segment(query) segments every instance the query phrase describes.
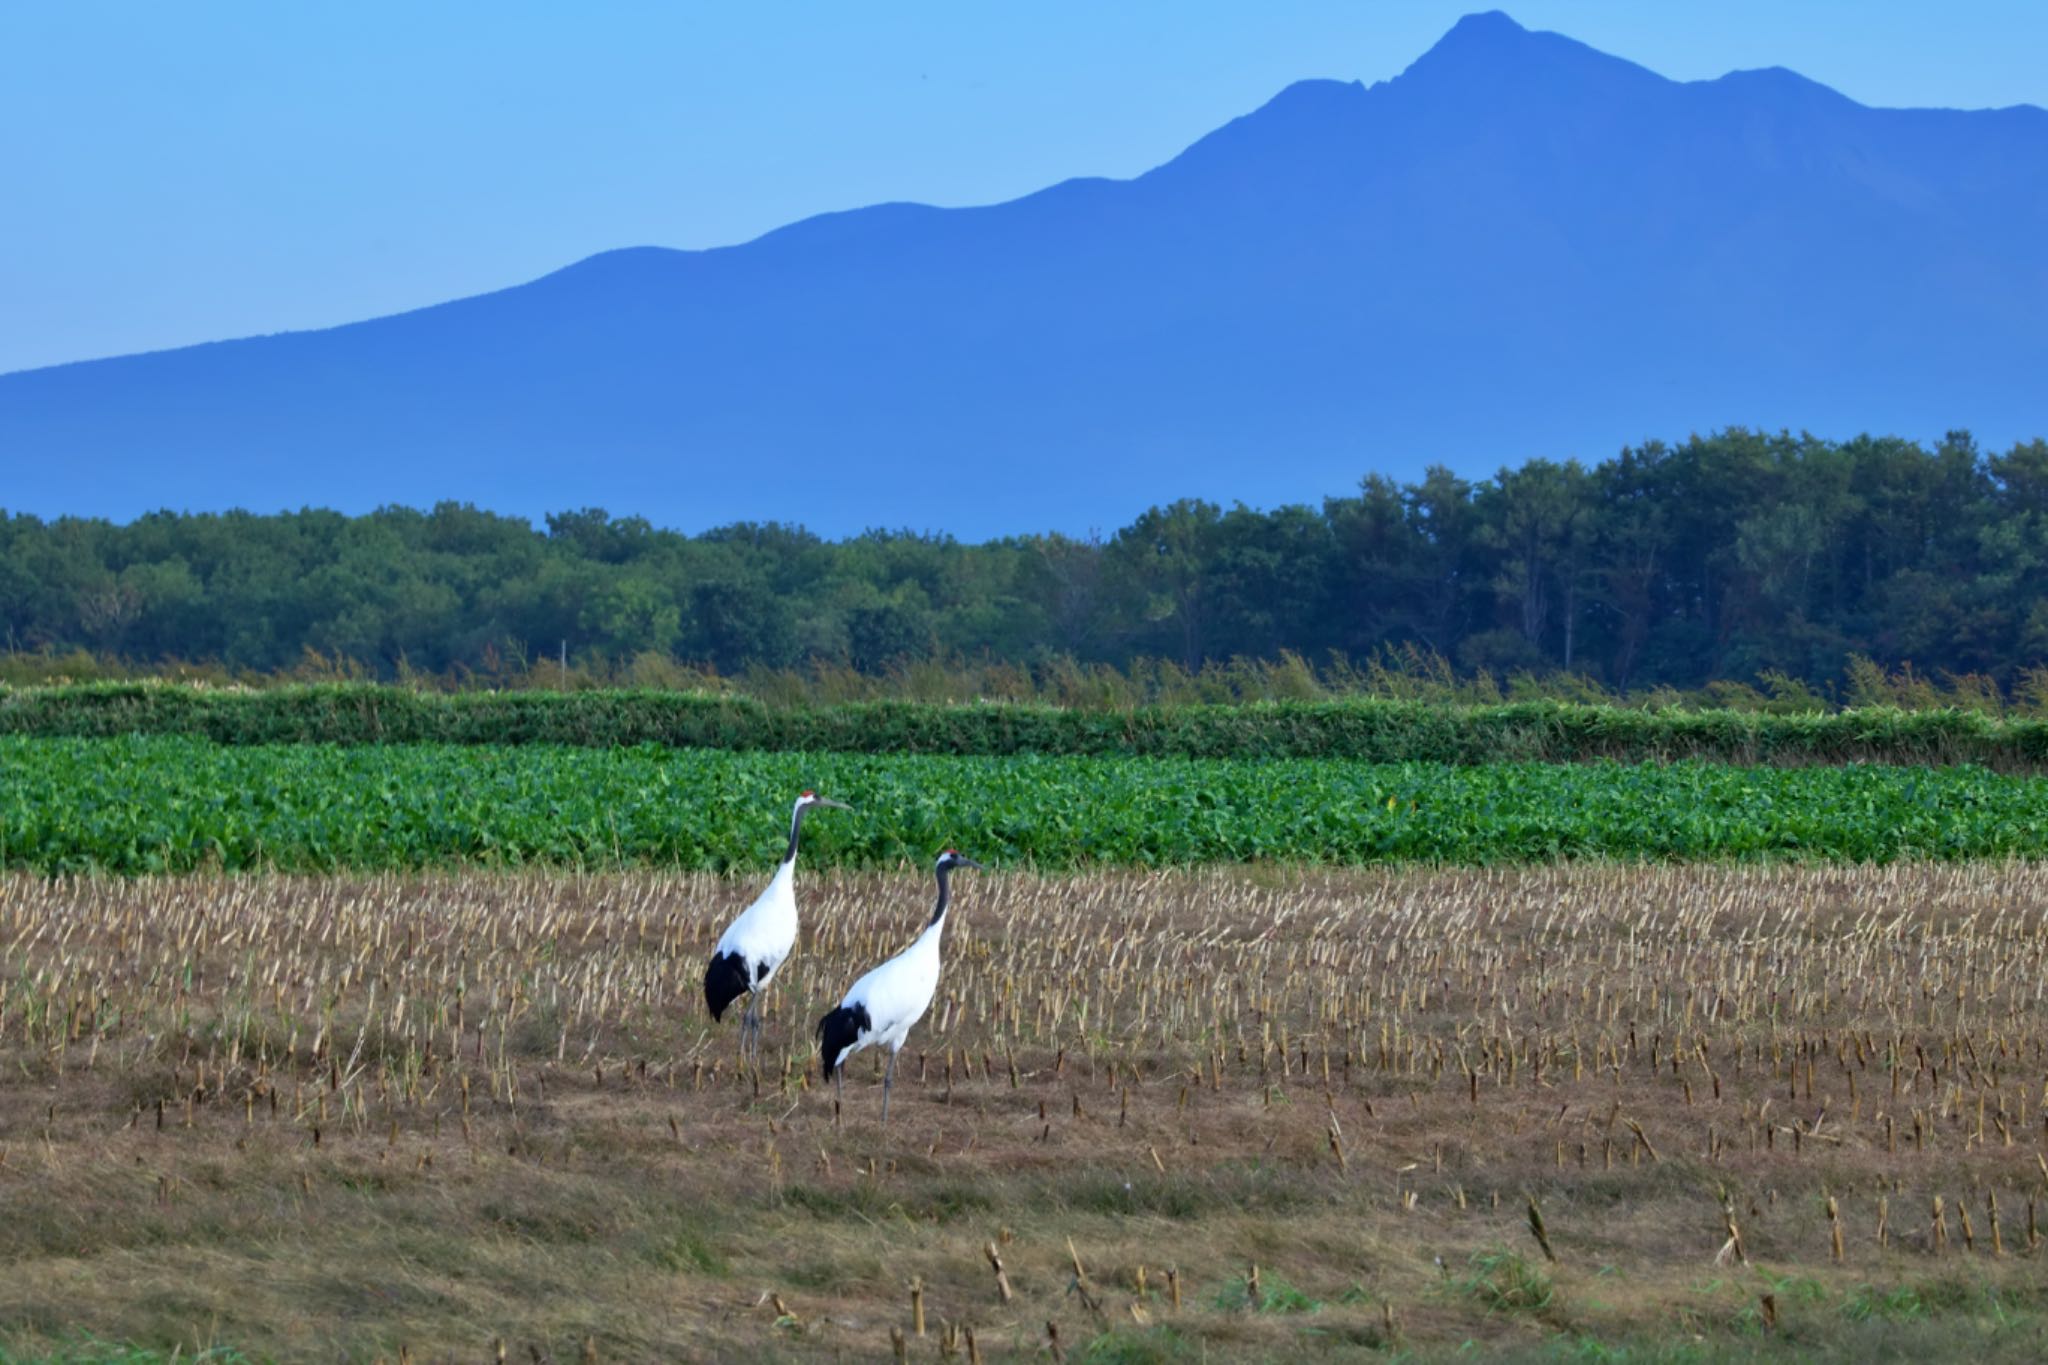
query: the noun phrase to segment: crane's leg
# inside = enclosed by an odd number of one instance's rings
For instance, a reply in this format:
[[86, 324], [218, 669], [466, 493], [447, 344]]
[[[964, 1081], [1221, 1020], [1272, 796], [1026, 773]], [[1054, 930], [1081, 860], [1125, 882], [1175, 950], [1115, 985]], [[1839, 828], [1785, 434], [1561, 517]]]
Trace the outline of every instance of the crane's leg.
[[760, 1006], [760, 995], [758, 991], [750, 991], [748, 995], [748, 1008], [743, 1018], [742, 1045], [743, 1055], [758, 1065], [760, 1036], [762, 1029]]
[[897, 1054], [893, 1049], [890, 1053], [885, 1073], [881, 1122], [886, 1126], [890, 1093], [893, 1081], [893, 1073], [897, 1058]]
[[835, 1126], [839, 1121], [843, 1108], [843, 1062], [834, 1068], [833, 1075], [835, 1090], [835, 1105], [834, 1116]]

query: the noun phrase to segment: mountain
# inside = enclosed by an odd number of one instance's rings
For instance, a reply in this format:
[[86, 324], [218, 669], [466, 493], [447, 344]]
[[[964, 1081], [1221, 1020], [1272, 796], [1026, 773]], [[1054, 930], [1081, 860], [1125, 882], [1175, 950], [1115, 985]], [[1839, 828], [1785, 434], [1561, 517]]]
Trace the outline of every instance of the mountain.
[[1369, 470], [1406, 477], [1437, 461], [1474, 476], [1534, 455], [1603, 457], [1625, 442], [1734, 425], [1930, 436], [1960, 425], [1998, 443], [2048, 433], [2048, 112], [2032, 107], [1970, 112], [1867, 108], [1781, 68], [1683, 84], [1497, 13], [1469, 16], [1397, 78], [1373, 85], [1306, 80], [1133, 181], [1071, 180], [1007, 204], [954, 210], [895, 203], [808, 219], [729, 249], [610, 251], [513, 289], [329, 330], [268, 336], [0, 376], [0, 505], [41, 513], [331, 505], [345, 510], [454, 498], [525, 514], [592, 505], [692, 530], [741, 519], [801, 521], [830, 534], [886, 524], [980, 536], [1122, 524], [1147, 505], [1186, 495], [1269, 504], [1348, 490]]

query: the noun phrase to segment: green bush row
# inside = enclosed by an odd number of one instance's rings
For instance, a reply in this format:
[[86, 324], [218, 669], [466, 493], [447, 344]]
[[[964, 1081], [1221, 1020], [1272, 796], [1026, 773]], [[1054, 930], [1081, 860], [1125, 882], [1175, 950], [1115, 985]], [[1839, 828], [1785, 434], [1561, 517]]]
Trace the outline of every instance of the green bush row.
[[229, 745], [426, 743], [622, 747], [650, 743], [679, 748], [876, 754], [1174, 756], [1205, 758], [1325, 757], [1378, 762], [1450, 763], [1707, 760], [1749, 765], [1866, 762], [1893, 764], [1972, 763], [2012, 772], [2048, 768], [2048, 720], [1992, 717], [1976, 711], [1870, 708], [1823, 714], [1659, 710], [1546, 701], [1470, 706], [1378, 699], [1142, 707], [1121, 711], [1086, 711], [1016, 703], [951, 704], [881, 701], [781, 708], [747, 697], [637, 690], [442, 694], [367, 684], [327, 684], [240, 691], [151, 683], [102, 683], [0, 691], [0, 734], [34, 737], [191, 736]]

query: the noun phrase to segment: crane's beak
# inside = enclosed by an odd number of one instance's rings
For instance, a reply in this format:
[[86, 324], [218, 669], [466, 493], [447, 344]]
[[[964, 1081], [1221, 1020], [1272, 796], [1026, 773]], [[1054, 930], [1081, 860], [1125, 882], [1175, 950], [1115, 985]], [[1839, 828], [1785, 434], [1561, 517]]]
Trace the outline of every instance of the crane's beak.
[[851, 811], [853, 808], [845, 803], [827, 798], [819, 797], [814, 800], [815, 805]]
[[966, 867], [981, 870], [984, 866], [976, 861], [963, 855], [958, 855], [955, 861], [955, 867]]

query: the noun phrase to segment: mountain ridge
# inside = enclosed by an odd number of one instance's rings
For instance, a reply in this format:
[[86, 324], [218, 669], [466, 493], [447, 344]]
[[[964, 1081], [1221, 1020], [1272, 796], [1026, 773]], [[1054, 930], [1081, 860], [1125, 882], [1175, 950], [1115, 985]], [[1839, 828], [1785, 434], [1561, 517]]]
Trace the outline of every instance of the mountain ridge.
[[[1602, 457], [1622, 442], [1733, 425], [1926, 435], [1964, 424], [2013, 440], [2048, 428], [2028, 375], [2048, 361], [2029, 323], [2048, 303], [2048, 112], [1875, 110], [1779, 67], [1684, 83], [1495, 12], [1467, 17], [1399, 75], [1383, 82], [1299, 81], [1131, 180], [1072, 178], [1001, 204], [952, 209], [897, 202], [810, 216], [735, 245], [690, 252], [648, 245], [601, 252], [524, 283], [377, 319], [0, 375], [0, 448], [34, 456], [2, 495], [18, 510], [131, 514], [151, 507], [468, 500], [526, 514], [592, 504], [686, 526], [781, 518], [836, 532], [895, 522], [920, 487], [939, 479], [960, 498], [939, 520], [971, 536], [1109, 524], [1182, 494], [1273, 503], [1340, 492], [1370, 470], [1407, 478], [1434, 459], [1472, 475], [1534, 455]], [[98, 466], [66, 481], [62, 461]]]

